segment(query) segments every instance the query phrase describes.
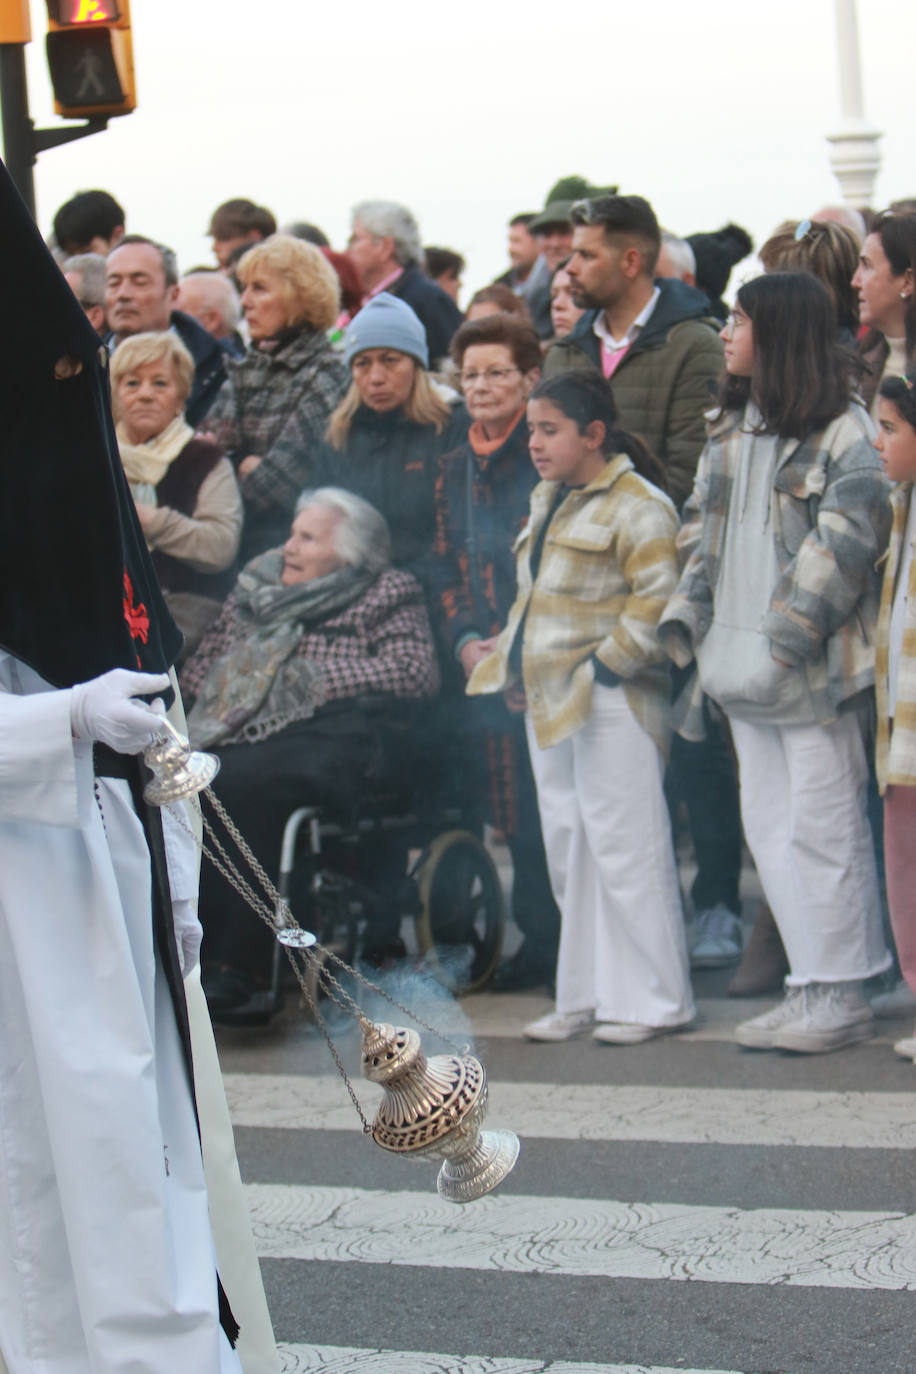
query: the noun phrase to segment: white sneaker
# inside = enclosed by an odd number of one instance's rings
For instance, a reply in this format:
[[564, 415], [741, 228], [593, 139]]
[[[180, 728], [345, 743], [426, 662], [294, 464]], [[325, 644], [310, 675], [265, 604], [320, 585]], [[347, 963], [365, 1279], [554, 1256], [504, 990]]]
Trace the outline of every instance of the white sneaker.
[[796, 1019], [801, 1009], [803, 989], [799, 987], [788, 987], [785, 992], [784, 1000], [768, 1011], [738, 1025], [734, 1032], [737, 1043], [748, 1048], [769, 1050], [775, 1047], [775, 1036], [783, 1026]]
[[901, 1057], [916, 1062], [916, 1038], [910, 1037], [898, 1040], [893, 1045], [893, 1049], [896, 1054]]
[[523, 1027], [523, 1035], [530, 1040], [545, 1042], [556, 1042], [565, 1041], [590, 1032], [594, 1024], [594, 1011], [586, 1011], [564, 1014], [554, 1011]]
[[697, 914], [693, 925], [690, 958], [691, 968], [718, 968], [739, 962], [743, 952], [743, 937], [740, 919], [724, 904], [720, 903]]
[[774, 1048], [802, 1053], [822, 1053], [836, 1050], [872, 1037], [876, 1032], [875, 1018], [862, 992], [860, 981], [827, 983], [812, 983], [801, 989], [803, 996], [799, 1015], [783, 1024], [775, 1033], [773, 1041]]

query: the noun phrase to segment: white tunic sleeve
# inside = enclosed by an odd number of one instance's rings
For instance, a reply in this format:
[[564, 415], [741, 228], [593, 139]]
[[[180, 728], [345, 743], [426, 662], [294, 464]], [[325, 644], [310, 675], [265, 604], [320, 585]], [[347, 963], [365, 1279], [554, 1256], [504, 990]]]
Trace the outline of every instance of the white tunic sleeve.
[[76, 747], [71, 735], [69, 690], [35, 689], [41, 679], [7, 654], [0, 652], [0, 822], [21, 822], [71, 828], [79, 827], [76, 758]]

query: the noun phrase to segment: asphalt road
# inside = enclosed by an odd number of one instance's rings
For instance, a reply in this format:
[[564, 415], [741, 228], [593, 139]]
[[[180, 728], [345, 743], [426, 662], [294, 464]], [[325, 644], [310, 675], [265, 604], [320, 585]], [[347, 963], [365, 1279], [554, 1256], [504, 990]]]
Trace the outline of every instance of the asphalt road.
[[[546, 995], [476, 995], [457, 1004], [421, 981], [394, 989], [431, 1024], [472, 1043], [491, 1080], [489, 1126], [514, 1129], [522, 1140], [518, 1165], [495, 1193], [461, 1208], [436, 1196], [436, 1162], [411, 1162], [385, 1153], [366, 1137], [324, 1041], [293, 998], [276, 1023], [261, 1031], [219, 1030], [218, 1037], [270, 1307], [286, 1371], [388, 1374], [685, 1374], [911, 1374], [916, 1367], [912, 1288], [916, 1287], [915, 1067], [892, 1054], [891, 1041], [911, 1031], [912, 1015], [881, 1021], [879, 1039], [836, 1054], [807, 1057], [741, 1051], [730, 1040], [733, 1024], [766, 1005], [725, 998], [729, 970], [694, 975], [701, 1016], [691, 1032], [621, 1049], [585, 1040], [537, 1046], [520, 1038], [520, 1025], [550, 1007]], [[379, 1091], [359, 1078], [359, 1038], [353, 1021], [341, 1020], [334, 1037], [367, 1115], [374, 1115]], [[442, 1048], [424, 1031], [424, 1050], [433, 1054]], [[369, 1003], [369, 1015], [404, 1020]]]

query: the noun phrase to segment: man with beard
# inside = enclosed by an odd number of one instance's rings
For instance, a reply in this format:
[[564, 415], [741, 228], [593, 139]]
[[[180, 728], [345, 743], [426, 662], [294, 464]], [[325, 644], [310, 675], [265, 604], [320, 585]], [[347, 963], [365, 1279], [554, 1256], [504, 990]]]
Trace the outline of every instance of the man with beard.
[[[668, 492], [679, 510], [690, 494], [706, 434], [704, 414], [713, 403], [714, 386], [723, 368], [723, 349], [706, 295], [680, 280], [655, 277], [662, 235], [652, 207], [643, 197], [612, 194], [578, 201], [569, 210], [573, 231], [572, 255], [567, 267], [575, 303], [586, 310], [569, 335], [553, 344], [544, 363], [546, 377], [574, 368], [599, 368], [613, 393], [621, 429], [639, 435], [664, 465]], [[675, 735], [665, 783], [669, 802], [675, 812], [680, 801], [686, 805], [698, 872], [691, 889], [694, 919], [690, 942], [692, 967], [717, 967], [738, 961], [742, 951], [739, 887], [742, 840], [735, 767], [724, 727], [708, 714], [706, 739], [692, 742]], [[676, 673], [672, 688], [676, 694], [681, 685]]]
[[712, 401], [713, 387], [722, 369], [722, 345], [704, 293], [674, 279], [654, 279], [662, 235], [651, 205], [640, 196], [607, 195], [576, 202], [569, 211], [573, 230], [572, 253], [567, 269], [576, 305], [586, 310], [570, 335], [551, 346], [545, 365], [545, 377], [574, 368], [599, 368], [611, 386], [622, 429], [640, 435], [666, 468], [669, 494], [680, 509], [691, 490], [697, 463], [706, 438], [704, 416]]

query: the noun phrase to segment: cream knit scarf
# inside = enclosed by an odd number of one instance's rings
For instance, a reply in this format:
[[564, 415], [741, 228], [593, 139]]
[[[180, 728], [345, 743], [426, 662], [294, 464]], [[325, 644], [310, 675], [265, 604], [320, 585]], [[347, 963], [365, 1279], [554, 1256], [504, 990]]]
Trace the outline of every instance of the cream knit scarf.
[[179, 455], [193, 436], [194, 430], [186, 423], [183, 414], [178, 414], [161, 433], [142, 444], [133, 444], [128, 441], [123, 422], [117, 425], [117, 438], [124, 471], [130, 484], [147, 484], [155, 488], [166, 474], [169, 466]]

